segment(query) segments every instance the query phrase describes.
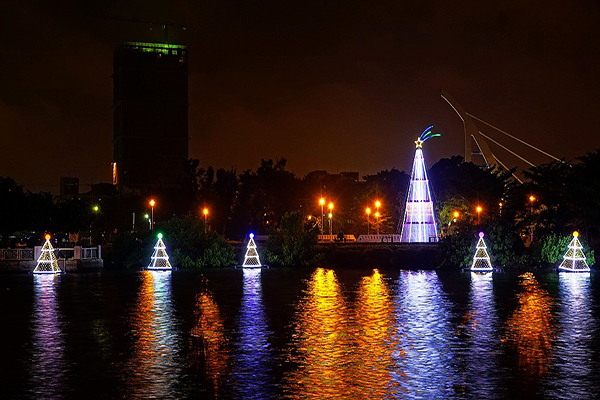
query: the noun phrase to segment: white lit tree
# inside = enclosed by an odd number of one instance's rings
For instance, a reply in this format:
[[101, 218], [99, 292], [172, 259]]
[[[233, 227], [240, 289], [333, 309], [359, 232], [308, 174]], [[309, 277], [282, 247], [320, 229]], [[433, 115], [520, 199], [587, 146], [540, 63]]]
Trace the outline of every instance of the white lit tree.
[[162, 239], [163, 235], [159, 232], [157, 242], [154, 248], [154, 252], [151, 258], [151, 261], [148, 267], [149, 270], [171, 270], [172, 267], [169, 261], [169, 257], [166, 251], [166, 247]]
[[54, 253], [54, 249], [50, 242], [51, 235], [47, 234], [45, 236], [46, 241], [43, 246], [35, 268], [33, 272], [35, 274], [58, 274], [63, 273], [59, 266], [56, 257]]
[[250, 238], [248, 243], [244, 261], [242, 266], [245, 268], [259, 268], [262, 266], [259, 257], [256, 244], [254, 240], [254, 234], [250, 232], [249, 238]]
[[401, 234], [401, 242], [422, 242], [437, 241], [438, 237], [437, 224], [435, 219], [433, 199], [431, 195], [430, 187], [422, 149], [423, 143], [433, 137], [441, 136], [437, 133], [432, 133], [433, 125], [424, 130], [415, 142], [416, 148], [411, 175], [411, 178], [406, 200], [404, 217]]
[[559, 271], [570, 272], [589, 272], [590, 269], [586, 261], [586, 258], [583, 252], [583, 247], [578, 238], [579, 234], [576, 230], [573, 234], [573, 238], [569, 244], [568, 249], [565, 254], [562, 262], [559, 267], [558, 266]]
[[490, 261], [490, 258], [487, 252], [487, 247], [483, 239], [485, 233], [481, 232], [479, 234], [479, 239], [476, 246], [476, 249], [471, 268], [471, 271], [478, 272], [487, 272], [494, 271]]

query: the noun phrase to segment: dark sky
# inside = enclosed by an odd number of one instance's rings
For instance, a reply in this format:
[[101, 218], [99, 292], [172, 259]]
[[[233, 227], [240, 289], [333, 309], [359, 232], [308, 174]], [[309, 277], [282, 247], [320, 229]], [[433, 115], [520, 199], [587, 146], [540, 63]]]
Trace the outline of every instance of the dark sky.
[[[464, 153], [462, 122], [438, 94], [441, 87], [447, 90], [467, 111], [553, 154], [570, 159], [600, 147], [600, 77], [600, 7], [598, 1], [504, 1], [495, 3], [476, 1], [236, 1], [219, 0], [179, 2], [136, 1], [58, 2], [24, 0], [4, 5], [0, 19], [3, 33], [0, 76], [0, 176], [11, 176], [28, 189], [57, 191], [60, 176], [80, 176], [83, 192], [91, 182], [109, 181], [112, 156], [112, 53], [123, 40], [163, 41], [160, 27], [95, 18], [107, 14], [175, 22], [187, 25], [187, 31], [170, 30], [171, 42], [188, 44], [190, 57], [189, 96], [190, 157], [199, 158], [203, 166], [256, 170], [262, 158], [287, 157], [289, 170], [301, 176], [312, 170], [358, 171], [361, 176], [394, 167], [410, 171], [416, 138], [430, 123], [443, 135], [424, 146], [429, 165], [441, 158]], [[481, 126], [484, 131], [536, 164], [551, 161]], [[491, 144], [506, 165], [526, 166]]]

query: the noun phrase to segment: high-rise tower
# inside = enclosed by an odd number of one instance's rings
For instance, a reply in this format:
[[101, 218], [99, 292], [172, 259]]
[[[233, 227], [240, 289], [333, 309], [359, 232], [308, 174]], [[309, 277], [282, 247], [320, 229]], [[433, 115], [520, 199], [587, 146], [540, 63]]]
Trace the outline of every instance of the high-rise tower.
[[114, 117], [114, 141], [113, 183], [122, 191], [134, 191], [153, 188], [166, 188], [179, 185], [183, 176], [184, 162], [188, 157], [188, 58], [187, 47], [182, 45], [140, 42], [125, 42], [115, 50], [113, 75], [114, 93], [113, 105]]
[[432, 133], [432, 125], [422, 132], [415, 142], [416, 146], [416, 150], [411, 175], [411, 179], [406, 202], [406, 206], [401, 235], [401, 242], [429, 242], [438, 240], [437, 224], [435, 219], [433, 202], [430, 190], [428, 178], [424, 160], [422, 146], [425, 141], [432, 137], [441, 135]]

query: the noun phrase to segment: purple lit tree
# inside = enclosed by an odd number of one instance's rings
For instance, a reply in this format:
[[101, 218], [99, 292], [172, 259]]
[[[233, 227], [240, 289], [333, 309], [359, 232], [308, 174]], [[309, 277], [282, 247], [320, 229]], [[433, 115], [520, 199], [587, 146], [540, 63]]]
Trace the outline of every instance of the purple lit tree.
[[406, 206], [401, 235], [401, 242], [423, 242], [438, 241], [438, 236], [437, 225], [435, 220], [433, 200], [432, 199], [423, 154], [422, 146], [424, 142], [433, 137], [440, 136], [438, 133], [432, 133], [433, 125], [424, 130], [415, 142], [416, 146], [416, 150], [412, 169], [409, 189], [406, 202]]

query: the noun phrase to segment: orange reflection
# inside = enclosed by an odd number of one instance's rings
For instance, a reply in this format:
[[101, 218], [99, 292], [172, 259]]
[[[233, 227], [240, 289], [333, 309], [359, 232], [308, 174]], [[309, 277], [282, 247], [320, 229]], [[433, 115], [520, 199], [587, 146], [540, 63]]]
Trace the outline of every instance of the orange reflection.
[[349, 398], [351, 383], [349, 379], [349, 357], [350, 353], [347, 311], [345, 302], [341, 294], [338, 282], [333, 271], [319, 268], [313, 274], [308, 286], [306, 297], [299, 303], [297, 321], [294, 334], [294, 349], [290, 358], [299, 367], [286, 378], [286, 388], [291, 398], [298, 399]]
[[205, 375], [210, 379], [213, 390], [214, 398], [218, 398], [220, 385], [227, 372], [229, 361], [229, 355], [225, 347], [227, 342], [223, 320], [216, 303], [208, 292], [205, 291], [197, 295], [195, 310], [195, 324], [191, 330], [190, 335], [190, 352], [193, 362], [196, 366], [203, 367]]
[[524, 369], [535, 375], [542, 375], [548, 370], [551, 354], [551, 350], [553, 335], [553, 319], [550, 311], [551, 307], [551, 300], [549, 295], [539, 284], [531, 272], [520, 275], [521, 280], [519, 284], [523, 292], [518, 295], [518, 307], [507, 322], [507, 334], [503, 341], [507, 342], [515, 347], [519, 358], [519, 365]]
[[[372, 276], [363, 278], [359, 290], [357, 301], [356, 317], [357, 325], [355, 361], [355, 367], [353, 371], [355, 386], [357, 391], [354, 395], [360, 398], [389, 398], [392, 394], [392, 388], [398, 386], [399, 382], [391, 380], [394, 369], [393, 351], [397, 346], [393, 306], [390, 300], [388, 289], [380, 273], [376, 269]], [[405, 357], [403, 350], [399, 357]]]

